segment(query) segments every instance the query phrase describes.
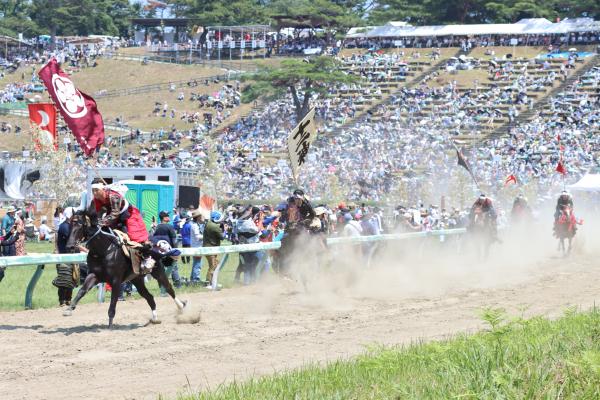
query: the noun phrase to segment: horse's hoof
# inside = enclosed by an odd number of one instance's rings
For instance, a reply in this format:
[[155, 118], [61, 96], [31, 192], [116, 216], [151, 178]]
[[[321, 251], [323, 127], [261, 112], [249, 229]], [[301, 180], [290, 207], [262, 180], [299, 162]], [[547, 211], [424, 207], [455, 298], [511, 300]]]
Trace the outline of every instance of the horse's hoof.
[[184, 300], [182, 301], [183, 307], [183, 309], [186, 309], [189, 305], [189, 303], [190, 305], [189, 300]]
[[71, 316], [72, 314], [72, 309], [68, 308], [63, 311], [63, 316]]
[[148, 321], [152, 324], [160, 324], [163, 322], [159, 319], [151, 319]]

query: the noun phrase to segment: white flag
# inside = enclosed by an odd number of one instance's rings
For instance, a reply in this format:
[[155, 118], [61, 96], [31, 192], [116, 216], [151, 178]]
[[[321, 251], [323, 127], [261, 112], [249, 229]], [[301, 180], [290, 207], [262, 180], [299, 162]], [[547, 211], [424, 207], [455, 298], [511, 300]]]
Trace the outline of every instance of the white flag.
[[296, 179], [298, 168], [305, 163], [308, 152], [311, 144], [316, 138], [316, 127], [314, 118], [315, 110], [313, 107], [302, 120], [290, 133], [288, 140], [288, 148], [291, 165], [294, 176]]

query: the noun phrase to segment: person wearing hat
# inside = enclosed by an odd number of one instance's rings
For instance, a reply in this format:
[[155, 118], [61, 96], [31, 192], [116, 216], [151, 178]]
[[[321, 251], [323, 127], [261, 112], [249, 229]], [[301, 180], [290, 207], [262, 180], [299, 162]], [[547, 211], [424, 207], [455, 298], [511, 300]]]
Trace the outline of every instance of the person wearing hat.
[[[160, 240], [164, 240], [173, 248], [177, 248], [177, 235], [173, 226], [170, 222], [170, 214], [166, 211], [161, 211], [159, 214], [159, 223], [157, 226], [151, 239], [154, 244]], [[171, 275], [175, 288], [181, 288], [181, 280], [178, 269], [178, 263], [174, 262], [168, 266], [172, 266]]]
[[[223, 238], [223, 233], [220, 226], [220, 223], [222, 219], [222, 214], [217, 211], [212, 211], [210, 214], [210, 219], [206, 223], [203, 236], [203, 247], [219, 247]], [[212, 288], [212, 281], [214, 273], [218, 265], [217, 255], [207, 255], [206, 257], [208, 264], [208, 270], [206, 275], [207, 287]]]
[[[72, 297], [73, 289], [79, 285], [79, 278], [80, 274], [78, 265], [61, 263], [56, 265], [57, 273], [57, 277], [51, 282], [58, 290], [58, 298], [60, 306], [70, 305]], [[64, 219], [57, 228], [56, 239], [55, 243], [57, 252], [60, 254], [66, 254], [70, 252], [67, 248], [67, 244], [70, 234], [70, 222], [74, 212], [72, 207], [67, 207], [63, 212]]]
[[15, 222], [15, 212], [16, 210], [14, 206], [9, 206], [6, 211], [6, 215], [3, 217], [2, 221], [1, 230], [1, 234], [2, 236], [6, 236], [13, 226]]
[[[259, 207], [253, 207], [249, 206], [237, 220], [234, 230], [237, 234], [240, 244], [250, 244], [259, 242], [259, 235], [260, 231], [255, 221], [255, 217], [259, 215], [260, 211]], [[247, 285], [253, 282], [255, 278], [256, 267], [259, 260], [257, 252], [245, 252], [240, 254], [240, 263], [236, 271], [235, 278], [236, 282], [240, 280], [241, 272], [244, 272], [244, 284]]]
[[105, 185], [100, 179], [95, 179], [92, 184], [93, 204], [97, 213], [100, 213], [102, 209], [105, 209], [107, 214], [101, 219], [100, 224], [121, 230], [127, 234], [130, 240], [139, 243], [144, 243], [148, 241], [148, 234], [146, 227], [139, 210], [128, 202], [123, 195], [110, 187]]

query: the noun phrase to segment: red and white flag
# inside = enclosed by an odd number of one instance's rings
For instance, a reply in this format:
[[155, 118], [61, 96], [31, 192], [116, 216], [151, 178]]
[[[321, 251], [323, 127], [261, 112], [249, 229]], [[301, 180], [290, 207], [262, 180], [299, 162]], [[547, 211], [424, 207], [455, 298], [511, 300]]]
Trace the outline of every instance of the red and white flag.
[[513, 174], [511, 174], [505, 179], [504, 186], [506, 186], [512, 182], [512, 183], [517, 184], [517, 179], [515, 175]]
[[55, 58], [52, 58], [39, 72], [39, 76], [44, 83], [50, 95], [64, 119], [83, 151], [88, 156], [94, 152], [96, 148], [104, 142], [104, 127], [102, 117], [93, 98], [77, 89], [67, 74], [61, 70]]
[[49, 103], [35, 103], [31, 104], [28, 104], [30, 123], [38, 127], [39, 129], [39, 137], [34, 137], [35, 147], [36, 150], [40, 150], [42, 145], [46, 148], [53, 145], [54, 150], [58, 150], [58, 138], [56, 126], [56, 110], [53, 104]]

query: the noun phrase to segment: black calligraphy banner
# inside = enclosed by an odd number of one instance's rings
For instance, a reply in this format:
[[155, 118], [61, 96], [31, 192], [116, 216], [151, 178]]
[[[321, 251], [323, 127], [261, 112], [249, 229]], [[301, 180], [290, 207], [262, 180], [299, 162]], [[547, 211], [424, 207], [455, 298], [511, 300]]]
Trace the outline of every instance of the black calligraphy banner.
[[306, 158], [310, 148], [310, 146], [316, 137], [316, 127], [314, 118], [315, 110], [313, 107], [302, 120], [290, 133], [288, 140], [288, 148], [292, 170], [295, 179], [296, 178], [298, 169], [301, 166], [306, 162]]

